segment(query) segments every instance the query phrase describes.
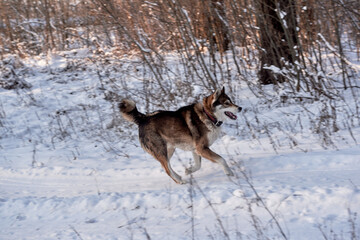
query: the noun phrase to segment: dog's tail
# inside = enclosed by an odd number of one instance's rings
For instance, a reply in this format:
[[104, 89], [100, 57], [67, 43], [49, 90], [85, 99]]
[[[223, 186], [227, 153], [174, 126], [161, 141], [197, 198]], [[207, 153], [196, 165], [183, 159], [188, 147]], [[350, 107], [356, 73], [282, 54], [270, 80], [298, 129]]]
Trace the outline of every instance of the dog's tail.
[[146, 116], [142, 113], [141, 113], [137, 110], [135, 102], [131, 100], [127, 99], [123, 99], [120, 103], [119, 105], [120, 111], [125, 119], [131, 122], [133, 122], [137, 124], [138, 125], [144, 120]]

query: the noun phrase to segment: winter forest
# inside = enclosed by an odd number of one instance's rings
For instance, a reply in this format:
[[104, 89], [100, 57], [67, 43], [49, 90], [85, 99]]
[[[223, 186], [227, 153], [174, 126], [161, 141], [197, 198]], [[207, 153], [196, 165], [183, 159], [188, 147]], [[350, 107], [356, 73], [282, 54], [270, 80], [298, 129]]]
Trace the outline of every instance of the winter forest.
[[[322, 239], [327, 240], [360, 239], [360, 105], [360, 2], [356, 0], [130, 0], [0, 0], [0, 226], [0, 239], [238, 239]], [[222, 87], [235, 103], [243, 108], [236, 120], [224, 123], [220, 138], [210, 147], [227, 161], [235, 176], [225, 176], [220, 166], [204, 159], [200, 171], [186, 176], [184, 169], [194, 164], [191, 152], [176, 150], [171, 162], [173, 168], [189, 182], [180, 186], [170, 179], [155, 159], [140, 147], [137, 126], [124, 120], [118, 106], [121, 99], [128, 98], [136, 102], [139, 111], [149, 113], [159, 110], [173, 110], [197, 102]]]

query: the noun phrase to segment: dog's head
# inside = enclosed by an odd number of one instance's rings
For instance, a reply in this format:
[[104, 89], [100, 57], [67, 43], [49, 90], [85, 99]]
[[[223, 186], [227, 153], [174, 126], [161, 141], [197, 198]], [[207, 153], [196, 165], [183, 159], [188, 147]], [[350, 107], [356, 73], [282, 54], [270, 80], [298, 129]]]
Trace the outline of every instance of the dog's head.
[[205, 110], [208, 111], [216, 117], [218, 121], [234, 120], [238, 119], [237, 118], [236, 114], [240, 112], [242, 108], [234, 104], [230, 98], [225, 92], [225, 88], [224, 87], [221, 89], [217, 89], [214, 93], [209, 96], [205, 98], [203, 102]]

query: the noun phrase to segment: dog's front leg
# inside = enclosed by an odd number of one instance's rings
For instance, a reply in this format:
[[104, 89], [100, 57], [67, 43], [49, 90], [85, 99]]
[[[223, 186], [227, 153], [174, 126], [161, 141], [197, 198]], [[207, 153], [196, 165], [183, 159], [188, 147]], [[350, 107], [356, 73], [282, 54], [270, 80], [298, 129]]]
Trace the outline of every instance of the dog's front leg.
[[202, 146], [197, 146], [196, 151], [197, 154], [213, 162], [220, 164], [223, 168], [226, 175], [230, 176], [234, 176], [233, 172], [231, 170], [224, 159], [220, 156], [214, 152], [208, 147]]

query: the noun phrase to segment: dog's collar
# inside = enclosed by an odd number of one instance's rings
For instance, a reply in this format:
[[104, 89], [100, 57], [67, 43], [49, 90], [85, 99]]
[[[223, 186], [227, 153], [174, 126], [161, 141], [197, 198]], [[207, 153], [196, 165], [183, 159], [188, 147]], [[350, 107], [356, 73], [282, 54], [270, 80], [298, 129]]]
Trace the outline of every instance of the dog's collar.
[[209, 119], [210, 120], [211, 120], [213, 124], [217, 127], [219, 127], [224, 123], [221, 121], [219, 121], [213, 116], [204, 109], [206, 108], [203, 108], [203, 110]]

